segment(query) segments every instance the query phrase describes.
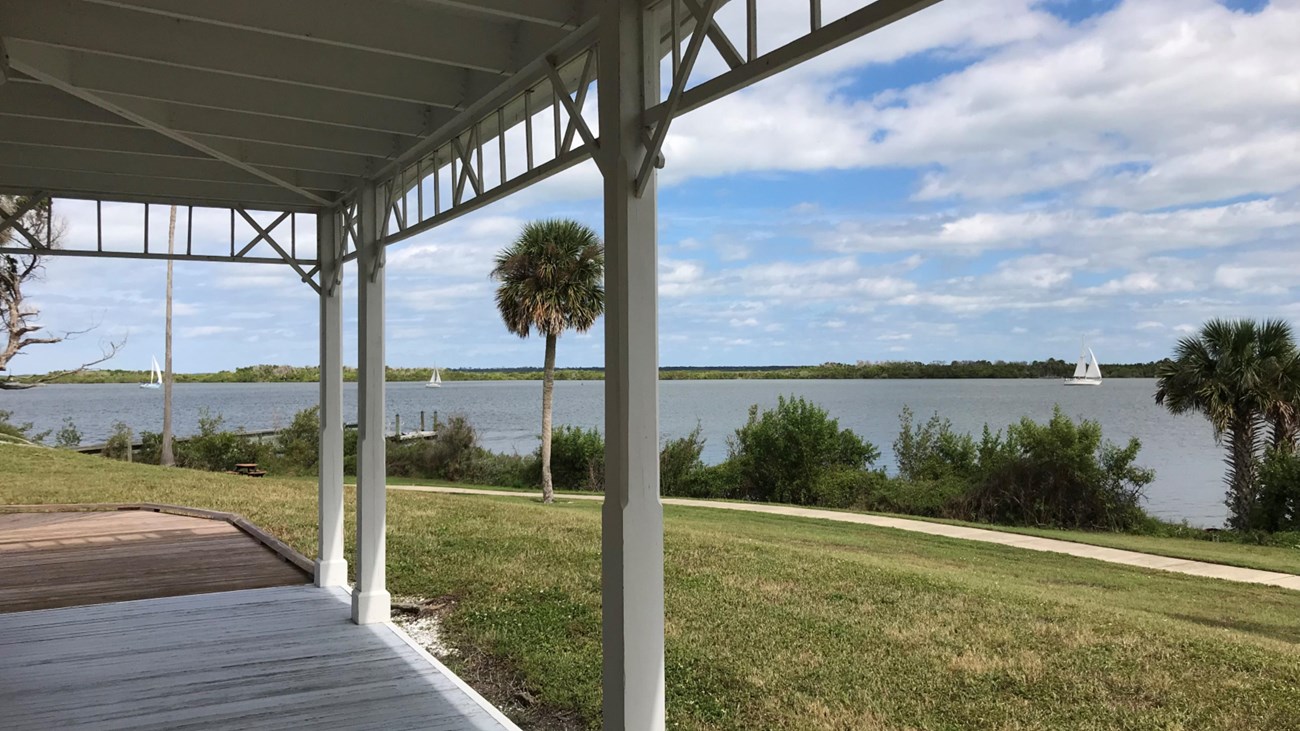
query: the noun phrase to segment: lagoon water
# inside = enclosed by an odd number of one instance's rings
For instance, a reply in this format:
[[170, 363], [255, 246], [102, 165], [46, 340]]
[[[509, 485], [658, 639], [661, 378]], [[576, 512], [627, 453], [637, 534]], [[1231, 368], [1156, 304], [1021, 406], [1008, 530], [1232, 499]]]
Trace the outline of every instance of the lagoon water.
[[[936, 411], [951, 420], [958, 429], [978, 433], [986, 422], [995, 429], [1026, 416], [1042, 421], [1049, 417], [1055, 403], [1069, 415], [1099, 420], [1108, 439], [1121, 443], [1134, 436], [1142, 441], [1139, 463], [1156, 470], [1156, 480], [1147, 490], [1147, 507], [1158, 516], [1204, 526], [1219, 526], [1225, 518], [1222, 456], [1208, 424], [1198, 416], [1172, 417], [1153, 402], [1153, 379], [1111, 379], [1099, 388], [1065, 388], [1056, 380], [791, 380], [665, 381], [660, 384], [661, 432], [665, 438], [685, 435], [699, 423], [706, 438], [705, 461], [716, 462], [726, 456], [726, 438], [745, 420], [749, 405], [774, 406], [779, 395], [803, 395], [880, 448], [883, 462], [892, 469], [891, 443], [897, 434], [899, 411], [908, 404], [921, 420]], [[535, 447], [540, 427], [540, 381], [450, 382], [440, 389], [426, 389], [422, 383], [389, 383], [387, 389], [387, 411], [390, 430], [394, 415], [400, 415], [404, 431], [418, 426], [421, 409], [428, 416], [464, 412], [479, 431], [483, 446], [498, 451], [526, 453]], [[103, 442], [117, 420], [137, 431], [160, 431], [162, 391], [143, 390], [132, 384], [112, 385], [58, 385], [0, 394], [0, 410], [12, 411], [14, 422], [32, 422], [37, 430], [58, 429], [69, 416], [89, 443]], [[178, 384], [175, 389], [175, 422], [178, 435], [194, 433], [203, 407], [222, 415], [228, 428], [263, 429], [284, 427], [297, 411], [317, 403], [317, 384]], [[602, 381], [563, 381], [556, 384], [555, 423], [600, 428], [604, 422]], [[344, 384], [345, 420], [355, 421], [356, 384]]]

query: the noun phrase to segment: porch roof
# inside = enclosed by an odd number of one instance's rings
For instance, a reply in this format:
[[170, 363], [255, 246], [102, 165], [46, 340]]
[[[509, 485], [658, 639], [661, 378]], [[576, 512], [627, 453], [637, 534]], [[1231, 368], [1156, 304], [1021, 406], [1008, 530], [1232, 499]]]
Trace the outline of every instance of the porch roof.
[[141, 202], [311, 210], [340, 201], [361, 179], [375, 179], [460, 131], [473, 114], [530, 88], [549, 101], [550, 77], [542, 67], [547, 55], [565, 61], [566, 50], [593, 32], [596, 0], [353, 0], [243, 0], [198, 4], [184, 0], [0, 0], [0, 39], [7, 61], [0, 61], [0, 191]]

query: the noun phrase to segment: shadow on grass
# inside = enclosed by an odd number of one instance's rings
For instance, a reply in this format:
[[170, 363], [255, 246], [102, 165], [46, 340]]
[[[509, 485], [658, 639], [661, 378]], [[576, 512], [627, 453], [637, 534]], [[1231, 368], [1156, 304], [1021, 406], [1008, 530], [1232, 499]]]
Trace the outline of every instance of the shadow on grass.
[[1171, 618], [1181, 620], [1208, 627], [1233, 630], [1253, 635], [1300, 645], [1300, 629], [1278, 625], [1256, 622], [1220, 619], [1184, 614], [1170, 614]]

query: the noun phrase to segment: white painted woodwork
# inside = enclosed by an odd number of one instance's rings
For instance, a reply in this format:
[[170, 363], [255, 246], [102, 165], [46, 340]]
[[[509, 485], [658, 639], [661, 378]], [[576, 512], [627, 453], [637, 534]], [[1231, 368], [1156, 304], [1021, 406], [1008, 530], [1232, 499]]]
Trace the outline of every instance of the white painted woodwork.
[[362, 729], [496, 730], [517, 728], [451, 673], [415, 647], [401, 631], [387, 622], [358, 628], [344, 618], [347, 591], [303, 586], [226, 592], [4, 614], [0, 614], [0, 726], [10, 731], [61, 729]]
[[[605, 179], [607, 499], [602, 511], [604, 724], [611, 729], [662, 729], [664, 715], [663, 520], [658, 488], [656, 181], [651, 168], [639, 192], [635, 180], [647, 156], [646, 137], [662, 143], [670, 119], [933, 4], [939, 0], [878, 0], [760, 55], [758, 26], [747, 24], [744, 58], [719, 26], [707, 29], [708, 39], [730, 68], [660, 102], [659, 61], [696, 21], [649, 23], [644, 0], [372, 0], [363, 15], [342, 13], [348, 0], [235, 1], [207, 5], [177, 0], [0, 0], [0, 34], [13, 62], [0, 81], [0, 193], [48, 193], [56, 197], [306, 212], [358, 202], [357, 260], [359, 373], [356, 585], [352, 595], [352, 620], [379, 633], [390, 614], [385, 578], [384, 247], [505, 197], [595, 155]], [[365, 650], [346, 646], [358, 632], [330, 606], [294, 608], [267, 604], [251, 611], [263, 620], [293, 625], [319, 619], [304, 636], [264, 633], [248, 644], [271, 653], [302, 651], [241, 685], [252, 670], [232, 670], [235, 625], [185, 627], [186, 616], [155, 619], [161, 636], [141, 635], [139, 648], [172, 636], [190, 650], [101, 653], [118, 638], [86, 635], [78, 614], [49, 615], [77, 640], [65, 643], [55, 692], [28, 696], [13, 690], [41, 675], [12, 671], [15, 615], [0, 618], [0, 726], [27, 718], [17, 700], [40, 704], [33, 727], [62, 728], [61, 704], [74, 692], [91, 702], [74, 710], [94, 725], [295, 727], [478, 728], [453, 713], [403, 704], [427, 695], [422, 688], [407, 692], [411, 663], [386, 660], [392, 676], [372, 676]], [[394, 231], [384, 231], [386, 207], [375, 203], [375, 189], [403, 196], [451, 162], [447, 151], [469, 139], [490, 148], [497, 133], [543, 109], [557, 81], [567, 93], [585, 84], [569, 62], [599, 44], [598, 144], [578, 125], [584, 144], [535, 163], [529, 146], [526, 170], [491, 189], [481, 181], [449, 207], [430, 206]], [[319, 583], [337, 588], [347, 577], [342, 551], [341, 313], [335, 263], [321, 259], [321, 413]], [[111, 683], [113, 664], [138, 661], [149, 679], [119, 688]], [[67, 247], [51, 255], [157, 259], [149, 251], [104, 251]], [[343, 242], [333, 214], [322, 217], [321, 241]], [[183, 665], [197, 657], [209, 663], [214, 686], [200, 687], [204, 670]], [[280, 257], [242, 257], [245, 263], [280, 263], [290, 258], [271, 240]], [[334, 685], [311, 684], [306, 674], [320, 667]], [[233, 233], [230, 257], [196, 252], [187, 260], [233, 260]], [[201, 695], [194, 705], [177, 701], [181, 688]], [[288, 262], [305, 281], [312, 262]], [[221, 717], [205, 698], [238, 715]], [[279, 696], [272, 682], [296, 683]], [[152, 707], [162, 716], [135, 724]], [[579, 101], [559, 102], [573, 115]]]
[[358, 416], [356, 553], [357, 557], [357, 581], [353, 591], [352, 620], [360, 625], [388, 621], [390, 612], [390, 596], [386, 588], [386, 519], [384, 297], [385, 281], [384, 248], [377, 243], [383, 220], [383, 207], [377, 206], [374, 186], [364, 185], [358, 196], [358, 222], [359, 234], [357, 266], [358, 296]]
[[602, 511], [603, 675], [603, 720], [605, 729], [655, 730], [665, 728], [663, 580], [663, 514], [659, 496], [656, 252], [657, 183], [652, 171], [640, 197], [634, 194], [634, 179], [646, 152], [643, 140], [642, 111], [658, 92], [658, 60], [640, 0], [606, 0], [602, 8], [599, 116], [605, 211], [606, 277], [605, 350], [606, 496]]
[[342, 586], [347, 583], [347, 566], [344, 556], [344, 499], [342, 367], [342, 280], [340, 215], [336, 210], [323, 209], [317, 213], [317, 248], [321, 263], [319, 304], [320, 346], [318, 517], [319, 532], [315, 576], [316, 585], [321, 587]]

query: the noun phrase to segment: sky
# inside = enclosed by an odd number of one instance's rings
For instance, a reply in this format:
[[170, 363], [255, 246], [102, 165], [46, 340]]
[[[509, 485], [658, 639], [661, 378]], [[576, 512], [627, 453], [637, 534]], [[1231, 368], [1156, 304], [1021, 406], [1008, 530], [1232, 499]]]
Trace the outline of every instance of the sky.
[[[1167, 356], [1176, 340], [1210, 317], [1297, 317], [1300, 254], [1300, 0], [947, 0], [904, 20], [679, 119], [671, 127], [659, 180], [660, 361], [664, 365], [746, 365], [903, 360], [1074, 358], [1084, 338], [1104, 362], [1145, 361]], [[599, 175], [590, 161], [500, 202], [389, 249], [386, 356], [394, 366], [486, 367], [540, 365], [544, 343], [508, 334], [494, 310], [491, 261], [529, 219], [565, 216], [602, 230]], [[312, 365], [318, 361], [316, 296], [285, 267], [187, 262], [176, 266], [175, 370], [208, 371], [261, 363]], [[128, 340], [112, 367], [144, 369], [163, 348], [164, 265], [155, 261], [51, 259], [43, 281], [27, 291], [51, 331], [96, 328], [65, 344], [35, 348], [10, 365], [17, 374], [66, 368], [93, 357], [105, 340]], [[591, 333], [562, 336], [557, 357], [561, 367], [603, 364], [602, 322]], [[111, 248], [141, 234], [141, 206], [105, 205], [106, 244]], [[759, 3], [777, 7], [759, 20], [766, 48], [807, 21], [797, 3]], [[93, 204], [62, 200], [55, 205], [72, 242], [95, 237]], [[205, 211], [193, 223], [197, 245], [228, 247], [229, 218]], [[355, 271], [345, 272], [345, 362], [356, 362]], [[154, 207], [150, 219], [151, 247], [166, 246], [166, 208]], [[707, 45], [692, 83], [716, 74], [723, 61]], [[304, 215], [297, 219], [298, 245], [311, 251], [315, 224]], [[827, 22], [862, 4], [824, 0]], [[719, 22], [734, 29], [744, 2], [723, 9]]]

